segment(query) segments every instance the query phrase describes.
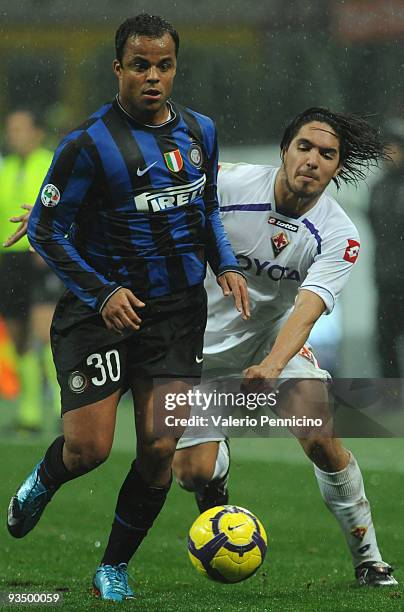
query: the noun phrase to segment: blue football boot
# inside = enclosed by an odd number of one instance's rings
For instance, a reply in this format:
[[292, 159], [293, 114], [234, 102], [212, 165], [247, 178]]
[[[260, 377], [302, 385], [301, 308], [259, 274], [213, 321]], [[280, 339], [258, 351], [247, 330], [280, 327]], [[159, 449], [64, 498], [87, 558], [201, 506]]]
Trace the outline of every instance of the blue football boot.
[[100, 565], [97, 569], [93, 581], [93, 590], [96, 596], [103, 600], [123, 601], [127, 599], [132, 599], [135, 595], [128, 584], [127, 563], [121, 563], [115, 566], [109, 565]]
[[46, 506], [57, 489], [57, 487], [48, 488], [43, 485], [39, 477], [39, 468], [42, 461], [36, 465], [31, 473], [21, 485], [11, 500], [8, 508], [7, 527], [10, 534], [16, 538], [21, 538], [31, 531], [39, 520]]

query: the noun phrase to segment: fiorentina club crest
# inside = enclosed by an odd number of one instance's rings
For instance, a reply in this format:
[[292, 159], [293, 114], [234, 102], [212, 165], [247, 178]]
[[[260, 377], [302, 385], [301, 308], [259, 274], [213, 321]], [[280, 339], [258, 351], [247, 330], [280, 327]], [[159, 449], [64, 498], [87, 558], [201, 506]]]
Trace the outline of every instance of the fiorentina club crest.
[[351, 534], [356, 538], [361, 541], [362, 541], [364, 537], [367, 532], [367, 527], [365, 526], [358, 526], [352, 529], [351, 530]]
[[285, 233], [283, 232], [279, 232], [279, 233], [275, 235], [271, 238], [274, 254], [275, 257], [277, 257], [289, 243], [289, 241]]
[[164, 154], [165, 163], [170, 171], [174, 172], [178, 172], [182, 169], [183, 165], [183, 160], [179, 149]]
[[316, 362], [314, 355], [311, 350], [307, 345], [304, 345], [301, 349], [298, 354], [303, 357], [309, 361], [315, 366], [317, 365]]

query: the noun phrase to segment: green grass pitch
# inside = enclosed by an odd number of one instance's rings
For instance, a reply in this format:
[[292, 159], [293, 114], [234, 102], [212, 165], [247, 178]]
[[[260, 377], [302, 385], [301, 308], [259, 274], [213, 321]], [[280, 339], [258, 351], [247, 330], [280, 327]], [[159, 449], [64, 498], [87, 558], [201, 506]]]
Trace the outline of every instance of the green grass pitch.
[[[257, 514], [265, 525], [269, 538], [268, 553], [263, 566], [253, 578], [235, 585], [221, 585], [207, 580], [195, 571], [188, 560], [186, 540], [189, 527], [196, 516], [196, 507], [192, 496], [174, 484], [163, 512], [130, 566], [131, 584], [138, 596], [136, 600], [119, 604], [97, 601], [90, 592], [92, 576], [106, 542], [117, 492], [131, 460], [128, 435], [117, 433], [120, 440], [107, 463], [94, 472], [66, 485], [53, 499], [35, 530], [22, 540], [12, 540], [4, 525], [9, 497], [37, 460], [47, 445], [45, 437], [37, 442], [0, 442], [0, 501], [4, 519], [1, 529], [0, 592], [59, 592], [63, 594], [63, 605], [55, 609], [80, 611], [116, 607], [134, 610], [186, 612], [203, 610], [238, 611], [362, 611], [399, 610], [404, 608], [404, 590], [401, 585], [393, 589], [360, 589], [355, 586], [349, 554], [339, 528], [320, 498], [311, 465], [306, 461], [294, 440], [234, 440], [231, 480], [231, 502], [246, 507]], [[354, 450], [362, 466], [380, 545], [385, 559], [397, 567], [396, 576], [403, 583], [402, 563], [404, 546], [403, 522], [404, 510], [403, 475], [404, 445], [402, 440], [346, 441]], [[26, 610], [30, 606], [4, 608]], [[34, 609], [47, 610], [51, 608], [38, 605]], [[128, 431], [124, 422], [120, 430]]]

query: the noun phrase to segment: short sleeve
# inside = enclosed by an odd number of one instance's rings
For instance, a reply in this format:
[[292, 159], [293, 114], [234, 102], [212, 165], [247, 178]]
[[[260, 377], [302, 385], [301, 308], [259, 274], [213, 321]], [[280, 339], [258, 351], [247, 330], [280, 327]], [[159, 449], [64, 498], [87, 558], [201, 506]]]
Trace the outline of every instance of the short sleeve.
[[317, 253], [305, 279], [299, 289], [307, 289], [317, 294], [324, 301], [326, 308], [326, 314], [330, 314], [340, 293], [347, 282], [353, 266], [358, 258], [360, 247], [360, 238], [356, 229], [353, 225], [351, 229], [347, 228], [335, 232], [322, 242], [320, 252]]

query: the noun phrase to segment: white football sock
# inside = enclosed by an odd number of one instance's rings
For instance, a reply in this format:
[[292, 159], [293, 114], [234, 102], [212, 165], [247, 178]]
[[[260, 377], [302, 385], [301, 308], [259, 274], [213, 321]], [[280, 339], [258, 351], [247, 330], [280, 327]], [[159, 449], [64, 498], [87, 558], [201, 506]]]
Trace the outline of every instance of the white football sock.
[[370, 505], [366, 497], [361, 472], [354, 456], [350, 453], [350, 460], [346, 468], [338, 472], [331, 473], [322, 471], [314, 464], [315, 473], [324, 502], [337, 520], [344, 534], [352, 555], [354, 567], [366, 561], [382, 561], [381, 555], [377, 544], [376, 537], [371, 515]]
[[229, 468], [229, 463], [230, 461], [228, 448], [224, 440], [221, 440], [219, 443], [218, 452], [216, 460], [215, 469], [212, 478], [212, 480], [216, 479], [221, 478], [225, 475]]

